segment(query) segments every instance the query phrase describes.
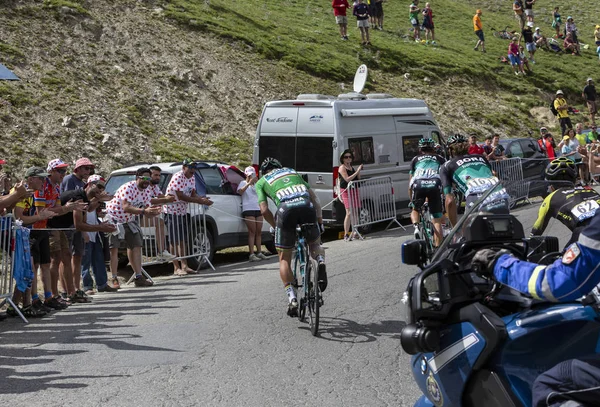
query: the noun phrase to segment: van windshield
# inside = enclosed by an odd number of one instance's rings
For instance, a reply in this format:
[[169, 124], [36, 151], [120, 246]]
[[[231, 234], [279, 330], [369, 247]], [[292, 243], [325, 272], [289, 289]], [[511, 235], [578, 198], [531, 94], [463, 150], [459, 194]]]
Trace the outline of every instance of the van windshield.
[[259, 140], [259, 164], [267, 157], [273, 157], [278, 159], [284, 166], [293, 168], [298, 171], [309, 172], [332, 172], [332, 160], [333, 150], [332, 141], [332, 137], [299, 137], [261, 136]]

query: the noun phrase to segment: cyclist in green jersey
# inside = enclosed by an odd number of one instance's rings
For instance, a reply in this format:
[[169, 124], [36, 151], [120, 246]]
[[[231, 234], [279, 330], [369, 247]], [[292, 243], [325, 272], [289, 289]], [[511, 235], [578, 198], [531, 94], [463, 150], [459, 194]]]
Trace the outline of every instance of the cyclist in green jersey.
[[[324, 259], [324, 251], [320, 243], [320, 235], [323, 231], [321, 207], [317, 197], [304, 180], [294, 169], [283, 167], [278, 160], [270, 157], [264, 160], [260, 168], [262, 176], [255, 186], [262, 215], [275, 231], [275, 245], [279, 255], [280, 277], [284, 285], [288, 300], [288, 315], [292, 317], [297, 316], [298, 304], [293, 284], [294, 280], [291, 268], [292, 255], [296, 240], [296, 225], [312, 224], [315, 225], [304, 231], [311, 255], [318, 263], [319, 285], [321, 291], [325, 291], [327, 284], [327, 277]], [[267, 198], [271, 199], [277, 206], [276, 218], [268, 207]]]
[[[459, 133], [448, 138], [448, 148], [452, 158], [441, 167], [440, 171], [447, 213], [452, 225], [456, 225], [457, 217], [457, 203], [452, 191], [454, 185], [463, 195], [468, 208], [472, 206], [484, 193], [498, 184], [499, 180], [495, 176], [487, 159], [481, 155], [475, 154], [469, 155], [467, 138]], [[485, 207], [487, 211], [498, 213], [508, 213], [508, 206], [509, 196], [504, 188], [500, 188], [486, 198]]]
[[445, 159], [435, 153], [435, 141], [430, 138], [424, 138], [419, 140], [418, 145], [420, 154], [414, 157], [411, 163], [409, 174], [409, 195], [413, 209], [411, 213], [411, 220], [415, 229], [415, 238], [418, 238], [418, 226], [420, 219], [419, 210], [427, 199], [430, 212], [433, 218], [432, 222], [435, 230], [434, 237], [435, 246], [439, 246], [443, 238], [442, 223], [443, 210], [442, 201], [442, 186], [439, 173], [440, 167], [444, 164]]

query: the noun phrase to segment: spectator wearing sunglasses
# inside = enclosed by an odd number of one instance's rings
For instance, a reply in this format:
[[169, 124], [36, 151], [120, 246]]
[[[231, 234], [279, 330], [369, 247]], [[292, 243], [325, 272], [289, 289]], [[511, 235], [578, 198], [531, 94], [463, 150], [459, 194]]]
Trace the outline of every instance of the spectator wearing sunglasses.
[[165, 205], [163, 211], [167, 214], [166, 223], [168, 227], [169, 239], [171, 246], [170, 252], [180, 258], [180, 260], [173, 260], [174, 270], [175, 275], [197, 274], [197, 271], [189, 267], [185, 258], [189, 254], [186, 250], [186, 244], [185, 240], [190, 238], [190, 229], [188, 213], [188, 203], [195, 203], [203, 205], [212, 205], [212, 201], [206, 197], [202, 197], [197, 194], [194, 175], [197, 167], [195, 162], [189, 159], [185, 159], [182, 164], [182, 170], [173, 175], [167, 187], [166, 192], [167, 196], [171, 195], [175, 197], [175, 202], [169, 205]]
[[113, 281], [117, 278], [118, 264], [118, 251], [123, 240], [127, 247], [127, 255], [131, 266], [135, 274], [135, 287], [143, 287], [152, 286], [153, 282], [145, 278], [142, 273], [142, 254], [143, 236], [139, 222], [136, 216], [153, 218], [160, 215], [162, 208], [158, 206], [151, 206], [152, 193], [149, 187], [151, 183], [151, 172], [149, 168], [142, 167], [137, 170], [135, 180], [123, 184], [115, 193], [113, 198], [107, 205], [107, 219], [118, 227], [117, 231], [109, 236], [110, 258], [110, 267]]
[[363, 168], [361, 163], [356, 170], [352, 165], [354, 158], [352, 150], [346, 148], [340, 157], [340, 163], [338, 175], [342, 201], [346, 210], [346, 215], [344, 221], [344, 241], [349, 241], [354, 239], [357, 235], [353, 234], [353, 235], [350, 234], [351, 222], [351, 216], [352, 210], [358, 210], [361, 206], [358, 188], [349, 188], [349, 183], [354, 180], [358, 181], [360, 178], [360, 173]]

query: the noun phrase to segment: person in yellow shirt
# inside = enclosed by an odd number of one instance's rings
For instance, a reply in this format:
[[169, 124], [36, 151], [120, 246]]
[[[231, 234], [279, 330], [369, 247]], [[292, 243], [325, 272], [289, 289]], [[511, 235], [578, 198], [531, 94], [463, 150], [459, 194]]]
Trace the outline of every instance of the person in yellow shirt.
[[558, 113], [557, 115], [561, 128], [563, 137], [565, 135], [567, 128], [572, 129], [573, 127], [569, 115], [569, 106], [561, 89], [556, 92], [556, 97], [554, 101], [554, 107]]
[[481, 20], [482, 10], [478, 9], [475, 14], [473, 18], [473, 22], [474, 30], [475, 33], [478, 38], [478, 42], [474, 48], [475, 51], [478, 51], [480, 44], [483, 52], [486, 52], [485, 48], [483, 28]]

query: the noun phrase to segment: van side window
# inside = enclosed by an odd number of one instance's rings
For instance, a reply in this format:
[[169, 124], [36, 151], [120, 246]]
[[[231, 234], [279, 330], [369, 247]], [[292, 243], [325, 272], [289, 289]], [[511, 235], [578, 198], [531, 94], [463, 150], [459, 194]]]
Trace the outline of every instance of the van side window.
[[281, 162], [283, 166], [288, 167], [295, 168], [296, 164], [295, 158], [296, 148], [296, 137], [270, 136], [261, 136], [259, 139], [259, 159], [258, 164], [260, 165], [265, 158], [270, 157], [276, 158]]
[[418, 144], [419, 140], [424, 137], [421, 135], [417, 135], [413, 136], [402, 136], [403, 156], [403, 162], [410, 162], [415, 156], [419, 154]]
[[352, 150], [354, 157], [353, 164], [374, 164], [374, 158], [373, 137], [367, 137], [365, 138], [352, 138], [348, 139], [348, 145], [350, 150]]
[[524, 155], [523, 150], [519, 142], [518, 141], [510, 144], [509, 149], [509, 151], [510, 157], [515, 158], [524, 158]]
[[441, 136], [439, 132], [437, 131], [432, 131], [431, 134], [431, 138], [437, 143], [441, 145], [442, 144], [444, 144], [441, 141]]
[[319, 172], [331, 172], [331, 158], [333, 154], [332, 137], [302, 137], [298, 136], [296, 140], [296, 152], [295, 167], [296, 171]]

